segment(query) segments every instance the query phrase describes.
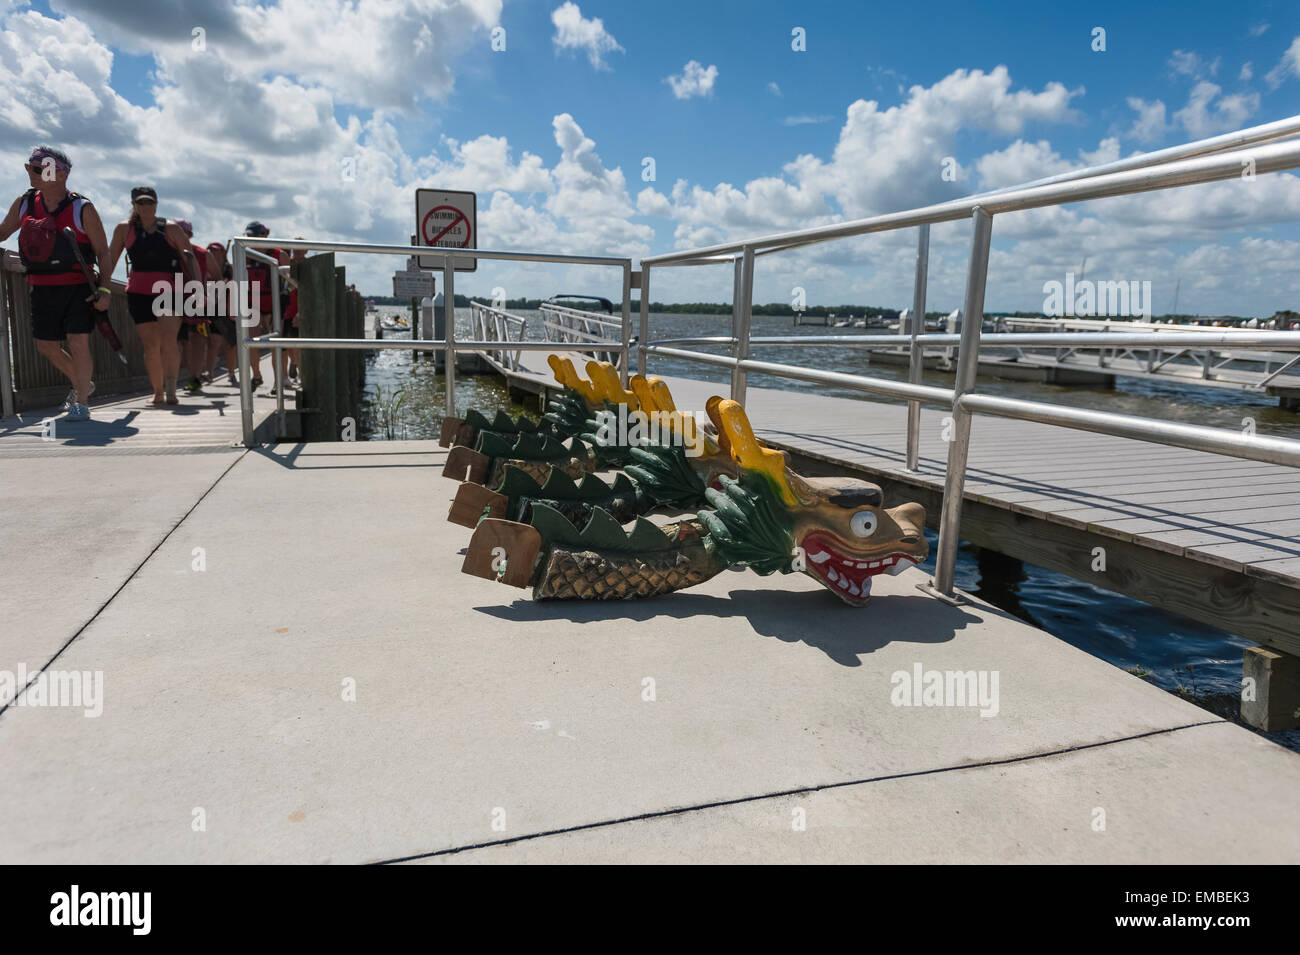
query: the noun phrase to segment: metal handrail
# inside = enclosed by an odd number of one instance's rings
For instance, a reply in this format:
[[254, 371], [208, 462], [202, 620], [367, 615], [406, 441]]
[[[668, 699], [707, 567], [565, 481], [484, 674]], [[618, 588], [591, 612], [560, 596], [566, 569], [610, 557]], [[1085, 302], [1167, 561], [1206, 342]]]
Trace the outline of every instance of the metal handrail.
[[677, 260], [717, 258], [780, 246], [786, 249], [837, 239], [967, 218], [978, 208], [991, 215], [1235, 178], [1248, 168], [1258, 175], [1300, 167], [1300, 142], [1287, 141], [1207, 155], [1039, 185], [1021, 186], [983, 195], [972, 196], [920, 208], [720, 244], [687, 251], [666, 253], [640, 260], [642, 267], [674, 264]]
[[[816, 243], [914, 226], [919, 230], [908, 385], [854, 375], [846, 387], [909, 398], [907, 467], [917, 468], [920, 395], [906, 396], [903, 390], [920, 388], [920, 355], [925, 344], [959, 345], [951, 406], [953, 415], [934, 578], [922, 590], [954, 602], [953, 579], [970, 437], [970, 418], [973, 411], [997, 408], [996, 414], [1024, 416], [1062, 426], [1087, 428], [1138, 437], [1160, 433], [1162, 441], [1195, 448], [1202, 439], [1220, 453], [1252, 456], [1266, 452], [1254, 436], [1193, 433], [1153, 420], [1093, 413], [1088, 418], [1032, 403], [986, 403], [987, 396], [973, 396], [981, 344], [992, 219], [1002, 213], [1229, 179], [1248, 172], [1251, 176], [1300, 167], [1299, 117], [992, 192], [920, 208], [654, 256], [642, 260], [638, 369], [645, 374], [647, 354], [653, 353], [732, 368], [732, 398], [743, 402], [748, 371], [758, 372], [762, 363], [747, 361], [750, 345], [777, 344], [800, 345], [899, 345], [898, 336], [784, 336], [755, 340], [750, 337], [755, 256]], [[649, 338], [649, 286], [652, 266], [722, 264], [731, 261], [736, 269], [732, 336], [707, 339], [669, 339], [673, 344], [732, 345], [731, 358], [668, 347]], [[930, 224], [971, 218], [973, 232], [962, 314], [968, 317], [959, 336], [921, 336], [928, 268], [928, 231]], [[1154, 335], [1126, 332], [1083, 333], [1087, 344], [1118, 347], [1169, 346], [1176, 342], [1179, 349], [1220, 345], [1271, 350], [1294, 343], [1277, 333], [1254, 334], [1187, 332], [1170, 327]], [[987, 335], [986, 344], [1012, 346], [1084, 345], [1077, 334], [1046, 333]], [[772, 364], [763, 373], [830, 383], [829, 373]], [[1300, 463], [1288, 445], [1280, 463]]]
[[1292, 467], [1300, 467], [1300, 440], [1253, 434], [1227, 429], [1177, 423], [1164, 420], [1077, 408], [983, 394], [964, 394], [955, 404], [968, 411], [1086, 431]]
[[[471, 313], [474, 318], [476, 329], [483, 339], [511, 344], [526, 340], [527, 319], [479, 302], [470, 302]], [[493, 353], [512, 370], [519, 370], [519, 350], [494, 349]], [[518, 337], [513, 339], [509, 337], [512, 324], [518, 328]], [[498, 327], [498, 323], [502, 323], [503, 327]]]
[[[455, 352], [490, 350], [501, 343], [480, 341], [458, 342], [455, 335], [455, 262], [475, 259], [611, 266], [622, 268], [622, 341], [609, 349], [621, 353], [621, 377], [624, 388], [628, 386], [631, 331], [630, 312], [630, 290], [633, 284], [632, 259], [624, 257], [469, 249], [463, 250], [437, 249], [426, 246], [341, 242], [329, 240], [236, 236], [230, 242], [235, 280], [244, 288], [247, 282], [247, 255], [257, 260], [273, 261], [256, 249], [302, 250], [306, 251], [432, 257], [442, 260], [445, 319], [445, 340], [442, 344], [417, 341], [388, 342], [375, 340], [281, 338], [278, 295], [278, 269], [272, 268], [273, 302], [275, 335], [252, 338], [242, 331], [237, 337], [240, 373], [241, 420], [245, 447], [254, 447], [252, 394], [249, 370], [249, 348], [265, 345], [274, 352], [284, 348], [327, 348], [383, 350], [394, 346], [416, 351], [444, 351], [445, 404], [448, 416], [455, 414]], [[274, 361], [280, 434], [284, 434], [283, 386], [279, 380], [279, 361]], [[511, 351], [553, 349], [553, 343], [511, 342]], [[243, 314], [238, 325], [245, 330], [250, 325]]]
[[[624, 327], [595, 313], [571, 307], [544, 302], [538, 307], [544, 318], [543, 325], [547, 340], [562, 344], [578, 346], [578, 351], [595, 356], [599, 360], [607, 360], [620, 353], [620, 374], [627, 375], [627, 352], [621, 352], [618, 341], [603, 336], [603, 329], [616, 329], [625, 333]], [[584, 347], [591, 345], [606, 345], [611, 347], [604, 348]], [[552, 332], [558, 333], [558, 337], [553, 337]]]
[[780, 377], [838, 386], [861, 391], [951, 407], [955, 395], [954, 390], [877, 378], [748, 359], [740, 360], [733, 357], [660, 347], [655, 349], [655, 353], [667, 357], [676, 357], [711, 365]]
[[[1180, 348], [1224, 345], [1244, 349], [1300, 350], [1300, 332], [1244, 331], [1213, 332], [1203, 329], [1196, 332], [1187, 332], [1146, 334], [1125, 332], [991, 333], [981, 336], [980, 343], [997, 347], [1091, 345], [1120, 346], [1161, 346], [1177, 344]], [[837, 345], [901, 345], [897, 334], [842, 336], [763, 336], [749, 338], [750, 345]], [[655, 340], [645, 343], [650, 352], [658, 345], [703, 344], [734, 344], [736, 340], [728, 336], [702, 336], [702, 337]], [[961, 342], [961, 334], [935, 333], [917, 335], [914, 340], [920, 345], [955, 345]]]
[[608, 319], [599, 314], [580, 309], [543, 302], [539, 306], [538, 310], [544, 312], [553, 312], [577, 318], [612, 328], [622, 329], [620, 323]]

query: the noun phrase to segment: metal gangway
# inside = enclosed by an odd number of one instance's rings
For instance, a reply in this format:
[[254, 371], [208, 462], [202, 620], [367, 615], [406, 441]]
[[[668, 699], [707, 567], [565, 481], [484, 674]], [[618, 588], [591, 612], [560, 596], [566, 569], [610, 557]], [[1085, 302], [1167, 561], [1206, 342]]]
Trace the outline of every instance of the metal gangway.
[[[607, 319], [596, 313], [544, 301], [538, 308], [542, 314], [545, 339], [558, 345], [567, 346], [566, 350], [577, 351], [599, 361], [607, 361], [618, 364], [622, 358], [621, 347], [624, 324]], [[597, 344], [605, 348], [595, 348]]]
[[[527, 337], [527, 319], [510, 313], [504, 310], [477, 302], [471, 302], [471, 325], [473, 338], [488, 343], [523, 343]], [[520, 359], [521, 349], [488, 349], [482, 352], [497, 365], [507, 370], [519, 370], [521, 366]]]
[[1279, 395], [1285, 407], [1300, 400], [1300, 354], [1283, 350], [1243, 349], [1235, 347], [1190, 347], [1179, 341], [1180, 336], [1207, 332], [1207, 326], [1116, 320], [1005, 317], [997, 319], [998, 329], [1010, 332], [1047, 333], [1076, 332], [1088, 333], [1146, 332], [1165, 337], [1164, 343], [1121, 345], [1088, 344], [1086, 337], [1079, 344], [1023, 345], [1011, 349], [1017, 362], [1047, 367], [1093, 370], [1120, 377], [1173, 380], [1179, 383]]

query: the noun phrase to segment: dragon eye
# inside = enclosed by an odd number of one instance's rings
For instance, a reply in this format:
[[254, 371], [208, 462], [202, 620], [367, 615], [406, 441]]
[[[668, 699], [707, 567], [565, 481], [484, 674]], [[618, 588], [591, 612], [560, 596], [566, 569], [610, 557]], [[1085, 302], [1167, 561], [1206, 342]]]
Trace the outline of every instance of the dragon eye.
[[869, 510], [858, 511], [851, 519], [850, 524], [852, 532], [859, 537], [870, 537], [875, 531], [878, 523], [876, 514]]

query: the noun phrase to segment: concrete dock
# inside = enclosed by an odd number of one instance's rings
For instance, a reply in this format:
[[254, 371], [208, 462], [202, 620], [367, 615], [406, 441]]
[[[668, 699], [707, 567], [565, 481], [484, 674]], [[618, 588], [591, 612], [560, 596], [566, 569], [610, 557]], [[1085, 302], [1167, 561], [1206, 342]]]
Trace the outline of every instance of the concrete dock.
[[[916, 592], [920, 570], [878, 579], [870, 607], [849, 609], [806, 577], [724, 573], [701, 587], [655, 600], [610, 604], [531, 603], [523, 592], [458, 572], [469, 532], [444, 520], [456, 484], [440, 476], [446, 452], [430, 442], [315, 444], [177, 455], [97, 453], [94, 449], [0, 456], [0, 500], [11, 517], [0, 531], [0, 599], [5, 609], [0, 668], [103, 673], [103, 715], [85, 716], [82, 708], [11, 705], [0, 714], [0, 858], [7, 862], [794, 862], [1300, 862], [1294, 795], [1300, 788], [1300, 757], [979, 602], [955, 609]], [[996, 715], [968, 706], [896, 706], [894, 674], [923, 670], [997, 673]]]

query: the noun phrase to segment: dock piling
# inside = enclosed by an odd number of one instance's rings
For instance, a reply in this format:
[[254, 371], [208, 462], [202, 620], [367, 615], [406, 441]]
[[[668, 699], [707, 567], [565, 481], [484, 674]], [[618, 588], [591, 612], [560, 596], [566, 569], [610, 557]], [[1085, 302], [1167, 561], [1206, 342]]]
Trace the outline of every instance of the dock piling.
[[1300, 657], [1273, 648], [1247, 647], [1243, 652], [1243, 689], [1240, 714], [1244, 722], [1266, 732], [1273, 732], [1300, 728]]

